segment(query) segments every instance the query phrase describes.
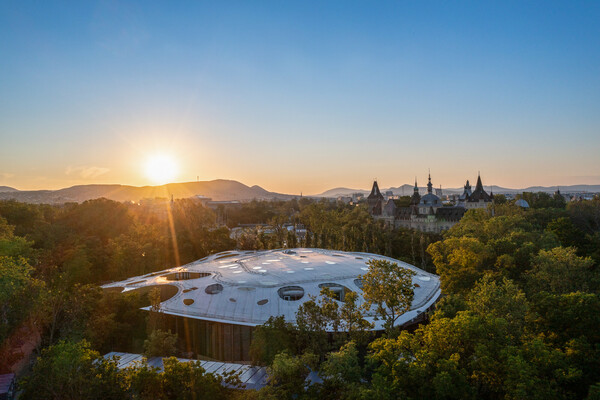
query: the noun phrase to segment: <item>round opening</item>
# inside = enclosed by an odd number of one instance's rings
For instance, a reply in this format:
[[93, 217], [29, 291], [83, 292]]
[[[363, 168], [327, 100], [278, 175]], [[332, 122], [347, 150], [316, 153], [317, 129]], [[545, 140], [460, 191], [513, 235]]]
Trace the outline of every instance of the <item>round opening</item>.
[[188, 289], [183, 290], [183, 293], [187, 293], [191, 291], [199, 289], [197, 287], [193, 287]]
[[230, 298], [229, 301], [235, 303], [236, 301], [236, 299], [234, 298]]
[[321, 288], [328, 288], [332, 293], [332, 298], [339, 301], [344, 301], [345, 295], [347, 293], [351, 291], [350, 289], [342, 285], [335, 283], [323, 283], [318, 285], [320, 289]]
[[184, 271], [178, 271], [180, 272], [176, 272], [165, 275], [162, 276], [168, 279], [166, 280], [176, 280], [174, 281], [184, 280], [195, 279], [207, 277], [211, 275], [210, 273], [204, 273]]
[[223, 287], [222, 285], [217, 283], [218, 284], [212, 284], [206, 287], [204, 291], [208, 294], [214, 295], [212, 294], [217, 294], [223, 291]]
[[215, 257], [215, 260], [220, 260], [226, 258], [232, 257], [237, 255], [237, 253], [233, 253], [231, 254], [226, 254]]
[[264, 299], [257, 301], [257, 304], [262, 306], [263, 305], [267, 304], [269, 300], [267, 299]]
[[360, 289], [362, 290], [363, 288], [363, 280], [362, 278], [358, 278], [354, 280], [354, 284]]
[[187, 306], [188, 306], [194, 303], [194, 300], [192, 299], [183, 299], [183, 303]]
[[293, 301], [300, 300], [304, 295], [304, 290], [302, 287], [298, 286], [287, 286], [279, 289], [278, 292], [279, 296], [284, 300], [289, 301]]

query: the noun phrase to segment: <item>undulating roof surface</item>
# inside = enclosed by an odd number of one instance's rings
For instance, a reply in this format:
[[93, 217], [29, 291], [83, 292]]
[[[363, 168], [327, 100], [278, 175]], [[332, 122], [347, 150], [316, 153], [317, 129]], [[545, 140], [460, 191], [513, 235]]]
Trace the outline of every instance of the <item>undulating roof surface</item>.
[[[324, 286], [329, 287], [341, 300], [347, 290], [358, 292], [358, 302], [363, 303], [360, 277], [368, 271], [367, 262], [372, 259], [389, 260], [416, 272], [413, 281], [415, 285], [414, 300], [411, 309], [397, 320], [397, 325], [402, 325], [412, 320], [432, 305], [441, 293], [439, 278], [409, 264], [383, 256], [373, 254], [314, 249], [297, 248], [291, 249], [260, 251], [231, 251], [219, 253], [177, 268], [173, 268], [104, 285], [104, 288], [122, 288], [126, 291], [157, 285], [171, 285], [176, 288], [176, 294], [161, 303], [161, 309], [169, 314], [205, 320], [251, 326], [263, 324], [271, 316], [283, 315], [287, 321], [294, 322], [298, 306], [313, 296], [318, 296]], [[382, 329], [383, 320], [374, 321], [374, 312], [366, 318], [375, 323], [375, 329]]]

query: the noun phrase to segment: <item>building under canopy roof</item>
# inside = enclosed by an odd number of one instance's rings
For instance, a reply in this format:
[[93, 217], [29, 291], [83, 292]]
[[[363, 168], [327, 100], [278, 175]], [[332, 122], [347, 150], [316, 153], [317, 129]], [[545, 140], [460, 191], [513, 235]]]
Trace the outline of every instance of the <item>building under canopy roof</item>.
[[[374, 259], [387, 260], [414, 271], [413, 281], [415, 285], [413, 305], [410, 310], [398, 318], [397, 325], [403, 325], [412, 321], [429, 308], [440, 296], [440, 283], [438, 277], [401, 261], [369, 253], [355, 253], [318, 249], [294, 249], [259, 251], [229, 251], [216, 254], [186, 265], [105, 285], [104, 288], [118, 288], [124, 291], [137, 290], [152, 287], [171, 288], [171, 297], [161, 302], [161, 310], [166, 314], [185, 319], [185, 324], [175, 322], [174, 330], [189, 329], [192, 320], [198, 323], [198, 332], [190, 332], [193, 337], [200, 335], [197, 352], [219, 359], [246, 360], [252, 327], [265, 323], [272, 316], [283, 316], [286, 321], [294, 322], [299, 305], [320, 294], [322, 288], [327, 287], [332, 290], [337, 300], [342, 301], [347, 290], [358, 293], [358, 304], [363, 303], [361, 276], [368, 270], [367, 261]], [[229, 356], [226, 350], [214, 350], [214, 336], [222, 336], [234, 348]], [[375, 329], [382, 329], [383, 321], [375, 319], [375, 314], [371, 311], [366, 318], [375, 324]]]

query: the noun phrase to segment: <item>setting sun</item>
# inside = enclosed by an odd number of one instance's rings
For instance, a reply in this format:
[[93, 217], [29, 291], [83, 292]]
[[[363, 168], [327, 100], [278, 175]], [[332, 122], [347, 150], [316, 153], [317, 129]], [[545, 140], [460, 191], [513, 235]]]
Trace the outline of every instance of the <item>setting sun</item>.
[[173, 157], [163, 154], [156, 154], [148, 157], [145, 163], [145, 171], [146, 177], [156, 184], [161, 184], [170, 183], [175, 178], [178, 171], [177, 164]]

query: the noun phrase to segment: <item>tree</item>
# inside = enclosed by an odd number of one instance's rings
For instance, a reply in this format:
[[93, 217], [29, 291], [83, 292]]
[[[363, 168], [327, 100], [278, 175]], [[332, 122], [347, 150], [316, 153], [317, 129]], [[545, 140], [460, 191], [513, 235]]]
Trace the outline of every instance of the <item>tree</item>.
[[171, 333], [171, 331], [154, 330], [144, 342], [144, 354], [146, 357], [159, 356], [163, 356], [163, 357], [175, 355], [177, 350], [177, 344], [178, 338], [176, 334]]
[[297, 332], [293, 324], [286, 322], [283, 316], [279, 316], [275, 317], [271, 316], [264, 324], [257, 326], [254, 330], [249, 352], [253, 363], [256, 364], [270, 365], [277, 354], [284, 351], [288, 351], [288, 353], [295, 354], [295, 348], [297, 337]]
[[557, 247], [549, 251], [542, 250], [533, 260], [533, 269], [527, 273], [527, 282], [530, 293], [545, 291], [556, 294], [564, 294], [579, 291], [585, 291], [598, 288], [598, 278], [593, 269], [593, 260], [590, 258], [585, 258], [577, 256], [575, 248]]
[[410, 309], [414, 295], [414, 286], [412, 282], [412, 277], [416, 274], [412, 270], [405, 268], [386, 260], [371, 260], [367, 263], [369, 270], [362, 276], [363, 284], [363, 290], [365, 301], [365, 307], [369, 308], [375, 304], [377, 314], [385, 320], [385, 328], [389, 335], [393, 332], [396, 320], [404, 313]]
[[267, 386], [260, 390], [259, 394], [259, 398], [264, 399], [294, 399], [304, 394], [305, 379], [310, 371], [308, 364], [314, 364], [314, 356], [311, 354], [306, 354], [301, 357], [293, 356], [286, 352], [283, 352], [276, 355], [270, 367], [268, 367], [268, 374], [269, 378]]
[[115, 360], [106, 360], [97, 352], [92, 350], [86, 341], [76, 342], [66, 342], [62, 341], [43, 350], [41, 355], [34, 366], [31, 375], [24, 380], [22, 398], [26, 400], [31, 399], [81, 400], [88, 399], [127, 399], [125, 380], [122, 372], [117, 369]]

